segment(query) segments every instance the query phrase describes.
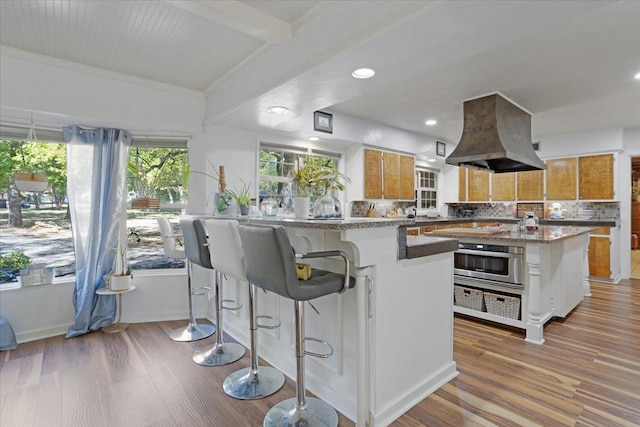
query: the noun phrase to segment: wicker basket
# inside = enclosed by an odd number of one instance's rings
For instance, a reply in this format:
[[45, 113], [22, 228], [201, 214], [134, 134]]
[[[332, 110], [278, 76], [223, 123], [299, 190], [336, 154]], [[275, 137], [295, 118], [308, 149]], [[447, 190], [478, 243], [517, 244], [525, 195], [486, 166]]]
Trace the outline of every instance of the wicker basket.
[[486, 309], [488, 313], [499, 316], [518, 320], [520, 317], [520, 298], [486, 292], [484, 294], [484, 300], [486, 305]]
[[461, 287], [463, 286], [454, 285], [454, 304], [457, 306], [467, 308], [478, 311], [484, 311], [483, 291], [471, 288]]

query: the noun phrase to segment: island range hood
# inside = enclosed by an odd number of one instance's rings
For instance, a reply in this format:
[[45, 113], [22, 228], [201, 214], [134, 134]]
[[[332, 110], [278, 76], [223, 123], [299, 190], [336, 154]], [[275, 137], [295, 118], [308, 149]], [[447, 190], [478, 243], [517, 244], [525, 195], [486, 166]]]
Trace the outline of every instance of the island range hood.
[[466, 101], [463, 105], [464, 117], [464, 127], [462, 136], [458, 145], [445, 161], [448, 164], [486, 170], [497, 173], [547, 169], [545, 165], [538, 157], [534, 151], [531, 136], [531, 115], [502, 96], [498, 93]]

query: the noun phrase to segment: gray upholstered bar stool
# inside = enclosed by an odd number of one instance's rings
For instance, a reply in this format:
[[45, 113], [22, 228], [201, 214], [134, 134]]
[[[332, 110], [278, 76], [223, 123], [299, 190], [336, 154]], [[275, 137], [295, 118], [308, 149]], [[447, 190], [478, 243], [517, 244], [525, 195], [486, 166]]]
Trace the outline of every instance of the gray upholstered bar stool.
[[[296, 397], [284, 400], [271, 408], [265, 416], [264, 426], [324, 426], [338, 426], [338, 416], [335, 409], [320, 399], [305, 397], [304, 370], [304, 358], [306, 354], [321, 357], [330, 357], [334, 351], [327, 342], [313, 338], [305, 337], [304, 328], [304, 302], [316, 298], [335, 293], [341, 293], [353, 286], [354, 281], [349, 275], [349, 260], [342, 251], [330, 251], [295, 254], [284, 228], [278, 225], [242, 225], [238, 227], [244, 249], [246, 274], [250, 283], [294, 301], [295, 318], [296, 356]], [[342, 275], [314, 268], [310, 280], [299, 281], [296, 274], [296, 259], [329, 257], [338, 256], [343, 258], [345, 269]], [[326, 344], [331, 349], [328, 354], [313, 353], [305, 350], [304, 343], [308, 339]]]
[[[216, 343], [212, 348], [206, 349], [199, 349], [194, 352], [192, 359], [198, 364], [206, 366], [219, 366], [231, 363], [241, 358], [244, 354], [246, 350], [242, 345], [235, 343], [224, 343], [223, 338], [222, 309], [228, 309], [235, 310], [242, 306], [238, 304], [234, 307], [223, 307], [222, 288], [221, 284], [222, 280], [222, 275], [219, 271], [215, 270], [215, 289], [216, 323], [217, 328]], [[203, 221], [199, 219], [181, 219], [180, 221], [185, 239], [185, 249], [188, 258], [202, 267], [213, 270], [209, 248], [210, 244]]]
[[[251, 365], [247, 368], [241, 369], [228, 376], [223, 383], [223, 389], [230, 396], [240, 399], [259, 399], [273, 394], [283, 386], [285, 378], [283, 373], [272, 367], [259, 367], [258, 356], [258, 328], [272, 328], [279, 327], [279, 320], [271, 316], [257, 316], [257, 287], [249, 283], [249, 308]], [[214, 268], [220, 273], [247, 282], [242, 244], [238, 230], [238, 222], [234, 220], [211, 219], [204, 222], [209, 236], [211, 261]], [[274, 321], [274, 325], [258, 325], [258, 319], [266, 319]]]
[[184, 328], [176, 329], [170, 333], [170, 338], [175, 341], [188, 342], [206, 338], [214, 334], [216, 330], [215, 326], [207, 324], [199, 325], [195, 318], [193, 295], [202, 295], [212, 290], [207, 287], [201, 287], [193, 289], [191, 278], [191, 265], [184, 248], [179, 245], [178, 239], [184, 236], [180, 234], [175, 234], [168, 219], [164, 217], [157, 218], [163, 242], [164, 251], [167, 258], [178, 259], [185, 259], [187, 271], [187, 278], [189, 310], [189, 324]]

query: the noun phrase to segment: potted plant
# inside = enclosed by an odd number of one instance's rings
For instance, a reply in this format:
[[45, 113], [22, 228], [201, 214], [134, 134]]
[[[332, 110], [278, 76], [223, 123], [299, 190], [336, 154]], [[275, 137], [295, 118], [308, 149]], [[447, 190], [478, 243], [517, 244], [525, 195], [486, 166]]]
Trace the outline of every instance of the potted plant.
[[117, 249], [114, 249], [115, 254], [114, 258], [114, 262], [111, 274], [108, 277], [110, 289], [114, 291], [120, 291], [128, 289], [131, 287], [131, 282], [132, 276], [130, 268], [128, 267], [126, 247], [119, 245]]
[[[232, 203], [234, 199], [231, 190], [227, 190], [226, 184], [225, 171], [224, 166], [220, 165], [217, 169], [210, 161], [209, 163], [213, 171], [213, 175], [206, 172], [196, 171], [192, 171], [188, 168], [188, 173], [193, 172], [193, 173], [202, 174], [215, 180], [218, 184], [218, 192], [214, 194], [215, 211], [216, 213], [225, 214], [233, 213], [233, 208]], [[209, 197], [207, 201], [208, 204]]]
[[240, 208], [241, 215], [248, 215], [249, 209], [251, 202], [250, 184], [246, 184], [242, 179], [242, 186], [240, 190], [236, 189], [227, 191], [236, 202]]
[[0, 283], [7, 283], [12, 282], [20, 275], [20, 270], [29, 266], [30, 258], [21, 251], [16, 251], [11, 253], [3, 255], [0, 255]]
[[350, 182], [349, 178], [335, 169], [322, 165], [316, 164], [309, 160], [303, 166], [293, 171], [292, 175], [296, 197], [294, 197], [294, 213], [297, 218], [308, 219], [311, 203], [310, 196], [331, 196], [333, 202], [337, 201], [330, 193], [330, 191], [342, 190], [346, 189], [345, 182]]

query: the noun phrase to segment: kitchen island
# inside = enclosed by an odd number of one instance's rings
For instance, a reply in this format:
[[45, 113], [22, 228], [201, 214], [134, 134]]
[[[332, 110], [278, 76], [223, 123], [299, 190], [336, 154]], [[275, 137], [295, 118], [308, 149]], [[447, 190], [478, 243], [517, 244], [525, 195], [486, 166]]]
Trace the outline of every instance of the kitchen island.
[[491, 281], [458, 275], [454, 275], [454, 283], [471, 292], [483, 292], [505, 301], [519, 304], [520, 309], [512, 315], [491, 313], [485, 305], [474, 309], [454, 305], [455, 312], [524, 329], [526, 333], [526, 341], [538, 344], [544, 343], [543, 326], [553, 317], [565, 317], [582, 301], [583, 297], [590, 295], [588, 254], [589, 233], [594, 227], [558, 226], [540, 226], [537, 230], [521, 231], [514, 225], [508, 225], [493, 231], [481, 228], [475, 229], [444, 229], [433, 231], [433, 236], [458, 238], [459, 242], [487, 246], [521, 248], [524, 255], [524, 279], [519, 287], [512, 284], [501, 285], [499, 281]]
[[[306, 377], [309, 391], [327, 401], [359, 426], [386, 426], [458, 374], [453, 357], [453, 252], [457, 247], [457, 240], [448, 238], [424, 238], [422, 255], [407, 258], [399, 237], [414, 220], [405, 218], [354, 218], [342, 220], [301, 220], [290, 218], [266, 218], [236, 217], [240, 222], [283, 225], [297, 252], [339, 249], [347, 253], [352, 263], [351, 274], [356, 280], [356, 286], [342, 295], [333, 294], [310, 302], [315, 309], [308, 309], [305, 326], [307, 335], [327, 340], [334, 346], [335, 354], [329, 359], [306, 358]], [[258, 354], [290, 377], [295, 377], [295, 363], [293, 350], [292, 303], [274, 294], [259, 292], [258, 314], [276, 316], [283, 322], [280, 329], [260, 331]], [[250, 342], [246, 310], [225, 313], [226, 332], [245, 345]], [[247, 301], [247, 285], [230, 278], [224, 286], [225, 298]], [[312, 267], [341, 272], [339, 261], [315, 259]], [[321, 349], [309, 348], [313, 352]]]

